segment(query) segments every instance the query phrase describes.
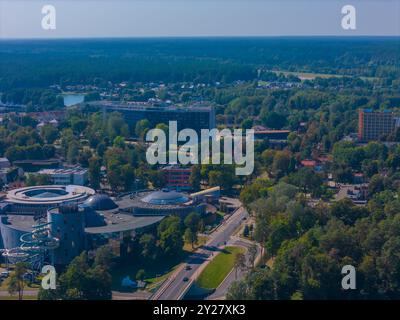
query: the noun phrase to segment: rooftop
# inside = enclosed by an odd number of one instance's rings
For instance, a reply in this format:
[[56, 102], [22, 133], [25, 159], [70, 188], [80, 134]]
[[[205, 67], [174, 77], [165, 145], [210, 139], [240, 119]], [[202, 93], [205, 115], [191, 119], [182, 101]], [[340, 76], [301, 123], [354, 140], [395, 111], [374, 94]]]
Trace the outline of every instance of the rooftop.
[[307, 167], [315, 167], [317, 164], [318, 163], [314, 160], [302, 160], [301, 163], [302, 166]]
[[92, 189], [87, 187], [74, 185], [61, 186], [59, 185], [45, 185], [41, 186], [26, 187], [10, 190], [7, 194], [6, 201], [11, 203], [28, 204], [47, 205], [56, 204], [67, 201], [81, 201], [85, 200], [88, 196], [92, 195], [96, 192]]
[[[85, 232], [92, 234], [103, 234], [108, 233], [130, 231], [149, 226], [162, 220], [165, 216], [141, 216], [139, 217], [129, 214], [114, 212], [103, 212], [99, 215], [104, 218], [105, 224], [100, 226], [88, 227], [85, 228]], [[33, 230], [33, 226], [37, 223], [33, 215], [8, 215], [6, 216], [0, 216], [2, 223], [9, 225], [11, 228], [25, 232], [29, 232]], [[59, 208], [52, 208], [51, 212], [59, 212]], [[84, 214], [83, 210], [81, 214]]]
[[92, 105], [102, 106], [106, 108], [109, 107], [117, 109], [134, 110], [138, 111], [161, 112], [159, 111], [166, 112], [184, 112], [186, 111], [199, 112], [209, 111], [213, 108], [209, 105], [193, 105], [187, 106], [165, 105], [154, 105], [150, 103], [135, 103], [137, 102], [130, 103], [126, 103], [115, 101], [95, 101], [88, 103]]
[[169, 191], [168, 188], [166, 193], [172, 192], [170, 194], [166, 195], [161, 194], [162, 191], [143, 191], [136, 193], [126, 195], [115, 200], [115, 202], [122, 211], [126, 210], [130, 210], [132, 208], [139, 208], [154, 209], [155, 211], [160, 210], [165, 210], [181, 208], [188, 206], [193, 204], [193, 203], [189, 195], [184, 194], [173, 191]]
[[6, 225], [14, 229], [25, 232], [29, 232], [33, 230], [33, 226], [37, 223], [33, 215], [8, 215], [6, 216], [1, 216], [1, 222]]
[[175, 191], [171, 191], [167, 189], [164, 189], [160, 191], [155, 191], [150, 193], [142, 198], [141, 201], [147, 203], [157, 205], [174, 205], [181, 204], [185, 203], [189, 201], [189, 197], [181, 193]]
[[283, 133], [288, 133], [289, 135], [290, 131], [291, 130], [277, 130], [267, 129], [265, 130], [257, 130], [253, 132], [256, 134], [266, 134]]
[[38, 172], [40, 174], [46, 174], [50, 175], [57, 174], [83, 174], [87, 172], [87, 169], [79, 168], [62, 168], [60, 169], [43, 169]]
[[91, 227], [85, 228], [85, 232], [92, 234], [100, 234], [117, 232], [130, 231], [146, 227], [158, 222], [162, 220], [165, 216], [134, 216], [130, 214], [106, 212], [102, 212], [101, 214], [104, 218], [106, 225], [102, 226]]
[[162, 168], [163, 171], [184, 171], [191, 172], [192, 168], [188, 166], [176, 165], [169, 165]]
[[386, 110], [388, 109], [382, 110], [375, 110], [367, 108], [365, 109], [360, 109], [365, 113], [391, 113], [394, 111], [390, 110]]
[[106, 210], [110, 210], [114, 209], [118, 207], [117, 205], [108, 195], [104, 194], [95, 194], [87, 199], [81, 206], [84, 207], [89, 207], [95, 210], [101, 210], [99, 211]]

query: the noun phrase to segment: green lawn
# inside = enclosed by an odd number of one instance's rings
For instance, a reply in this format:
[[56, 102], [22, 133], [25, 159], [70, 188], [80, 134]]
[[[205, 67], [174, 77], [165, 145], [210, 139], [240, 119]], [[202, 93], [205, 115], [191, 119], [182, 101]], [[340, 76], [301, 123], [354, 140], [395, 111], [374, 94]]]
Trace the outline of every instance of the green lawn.
[[239, 253], [244, 253], [245, 249], [241, 247], [228, 246], [214, 258], [207, 266], [203, 271], [199, 277], [197, 281], [197, 285], [203, 288], [208, 289], [213, 289], [217, 288], [220, 284], [230, 272], [234, 266], [235, 256]]

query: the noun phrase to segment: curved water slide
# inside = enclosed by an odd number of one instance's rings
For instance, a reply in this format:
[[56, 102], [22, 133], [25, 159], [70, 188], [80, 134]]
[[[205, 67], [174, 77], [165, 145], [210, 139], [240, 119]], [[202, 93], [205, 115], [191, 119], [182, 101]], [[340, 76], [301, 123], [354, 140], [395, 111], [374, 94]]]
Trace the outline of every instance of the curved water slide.
[[2, 256], [5, 257], [8, 263], [14, 264], [18, 262], [28, 262], [32, 267], [32, 269], [40, 269], [42, 266], [47, 253], [55, 249], [59, 246], [59, 239], [51, 236], [50, 233], [49, 227], [52, 223], [43, 223], [33, 226], [33, 231], [23, 234], [20, 238], [21, 244], [19, 247], [3, 250]]

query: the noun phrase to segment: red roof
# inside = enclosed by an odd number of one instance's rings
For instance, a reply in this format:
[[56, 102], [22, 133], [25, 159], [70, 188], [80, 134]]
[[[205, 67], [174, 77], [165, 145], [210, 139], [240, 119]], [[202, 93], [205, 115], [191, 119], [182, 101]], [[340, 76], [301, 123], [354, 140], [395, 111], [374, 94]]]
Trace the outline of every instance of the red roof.
[[282, 133], [288, 133], [289, 135], [290, 131], [291, 130], [261, 130], [253, 132], [256, 134], [265, 134]]
[[301, 163], [302, 166], [307, 167], [315, 167], [317, 163], [316, 161], [312, 160], [302, 160]]

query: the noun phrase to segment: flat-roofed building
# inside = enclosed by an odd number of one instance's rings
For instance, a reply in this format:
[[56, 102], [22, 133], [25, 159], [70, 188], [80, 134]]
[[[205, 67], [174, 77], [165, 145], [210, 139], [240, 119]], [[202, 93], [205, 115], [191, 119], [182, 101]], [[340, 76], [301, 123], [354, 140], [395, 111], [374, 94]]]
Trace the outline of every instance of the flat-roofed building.
[[178, 191], [191, 189], [190, 178], [191, 172], [191, 168], [177, 165], [173, 165], [165, 167], [161, 170], [165, 173], [166, 185], [167, 189], [174, 189]]
[[1, 158], [0, 159], [0, 169], [7, 169], [11, 167], [11, 163], [10, 162], [7, 158], [3, 157]]
[[271, 130], [265, 129], [267, 130], [255, 130], [254, 135], [255, 139], [259, 139], [278, 140], [287, 140], [288, 136], [290, 133], [290, 131], [288, 130]]
[[384, 136], [394, 132], [396, 125], [396, 118], [393, 112], [388, 110], [380, 111], [374, 111], [370, 109], [359, 109], [358, 135], [358, 139], [361, 141], [366, 141], [377, 140]]
[[48, 175], [51, 179], [51, 183], [58, 185], [80, 185], [82, 186], [86, 184], [88, 180], [88, 170], [81, 168], [63, 168], [59, 169], [43, 169], [38, 172], [38, 174]]
[[99, 102], [93, 102], [90, 104], [97, 106], [102, 107], [103, 112], [118, 112], [122, 114], [129, 126], [133, 129], [136, 127], [136, 123], [141, 120], [146, 119], [150, 122], [150, 126], [153, 128], [158, 124], [163, 123], [168, 125], [169, 121], [177, 121], [178, 130], [189, 129], [194, 129], [200, 136], [201, 129], [211, 129], [215, 128], [215, 110], [213, 106], [209, 105], [176, 106], [172, 105], [164, 105], [158, 106], [147, 103], [118, 103], [110, 101], [101, 101]]
[[95, 193], [93, 189], [84, 186], [76, 185], [45, 185], [41, 186], [34, 186], [15, 189], [8, 191], [6, 196], [4, 199], [4, 203], [9, 205], [1, 212], [5, 214], [19, 214], [40, 215], [47, 211], [49, 208], [56, 207], [65, 204], [77, 204], [82, 202]]

